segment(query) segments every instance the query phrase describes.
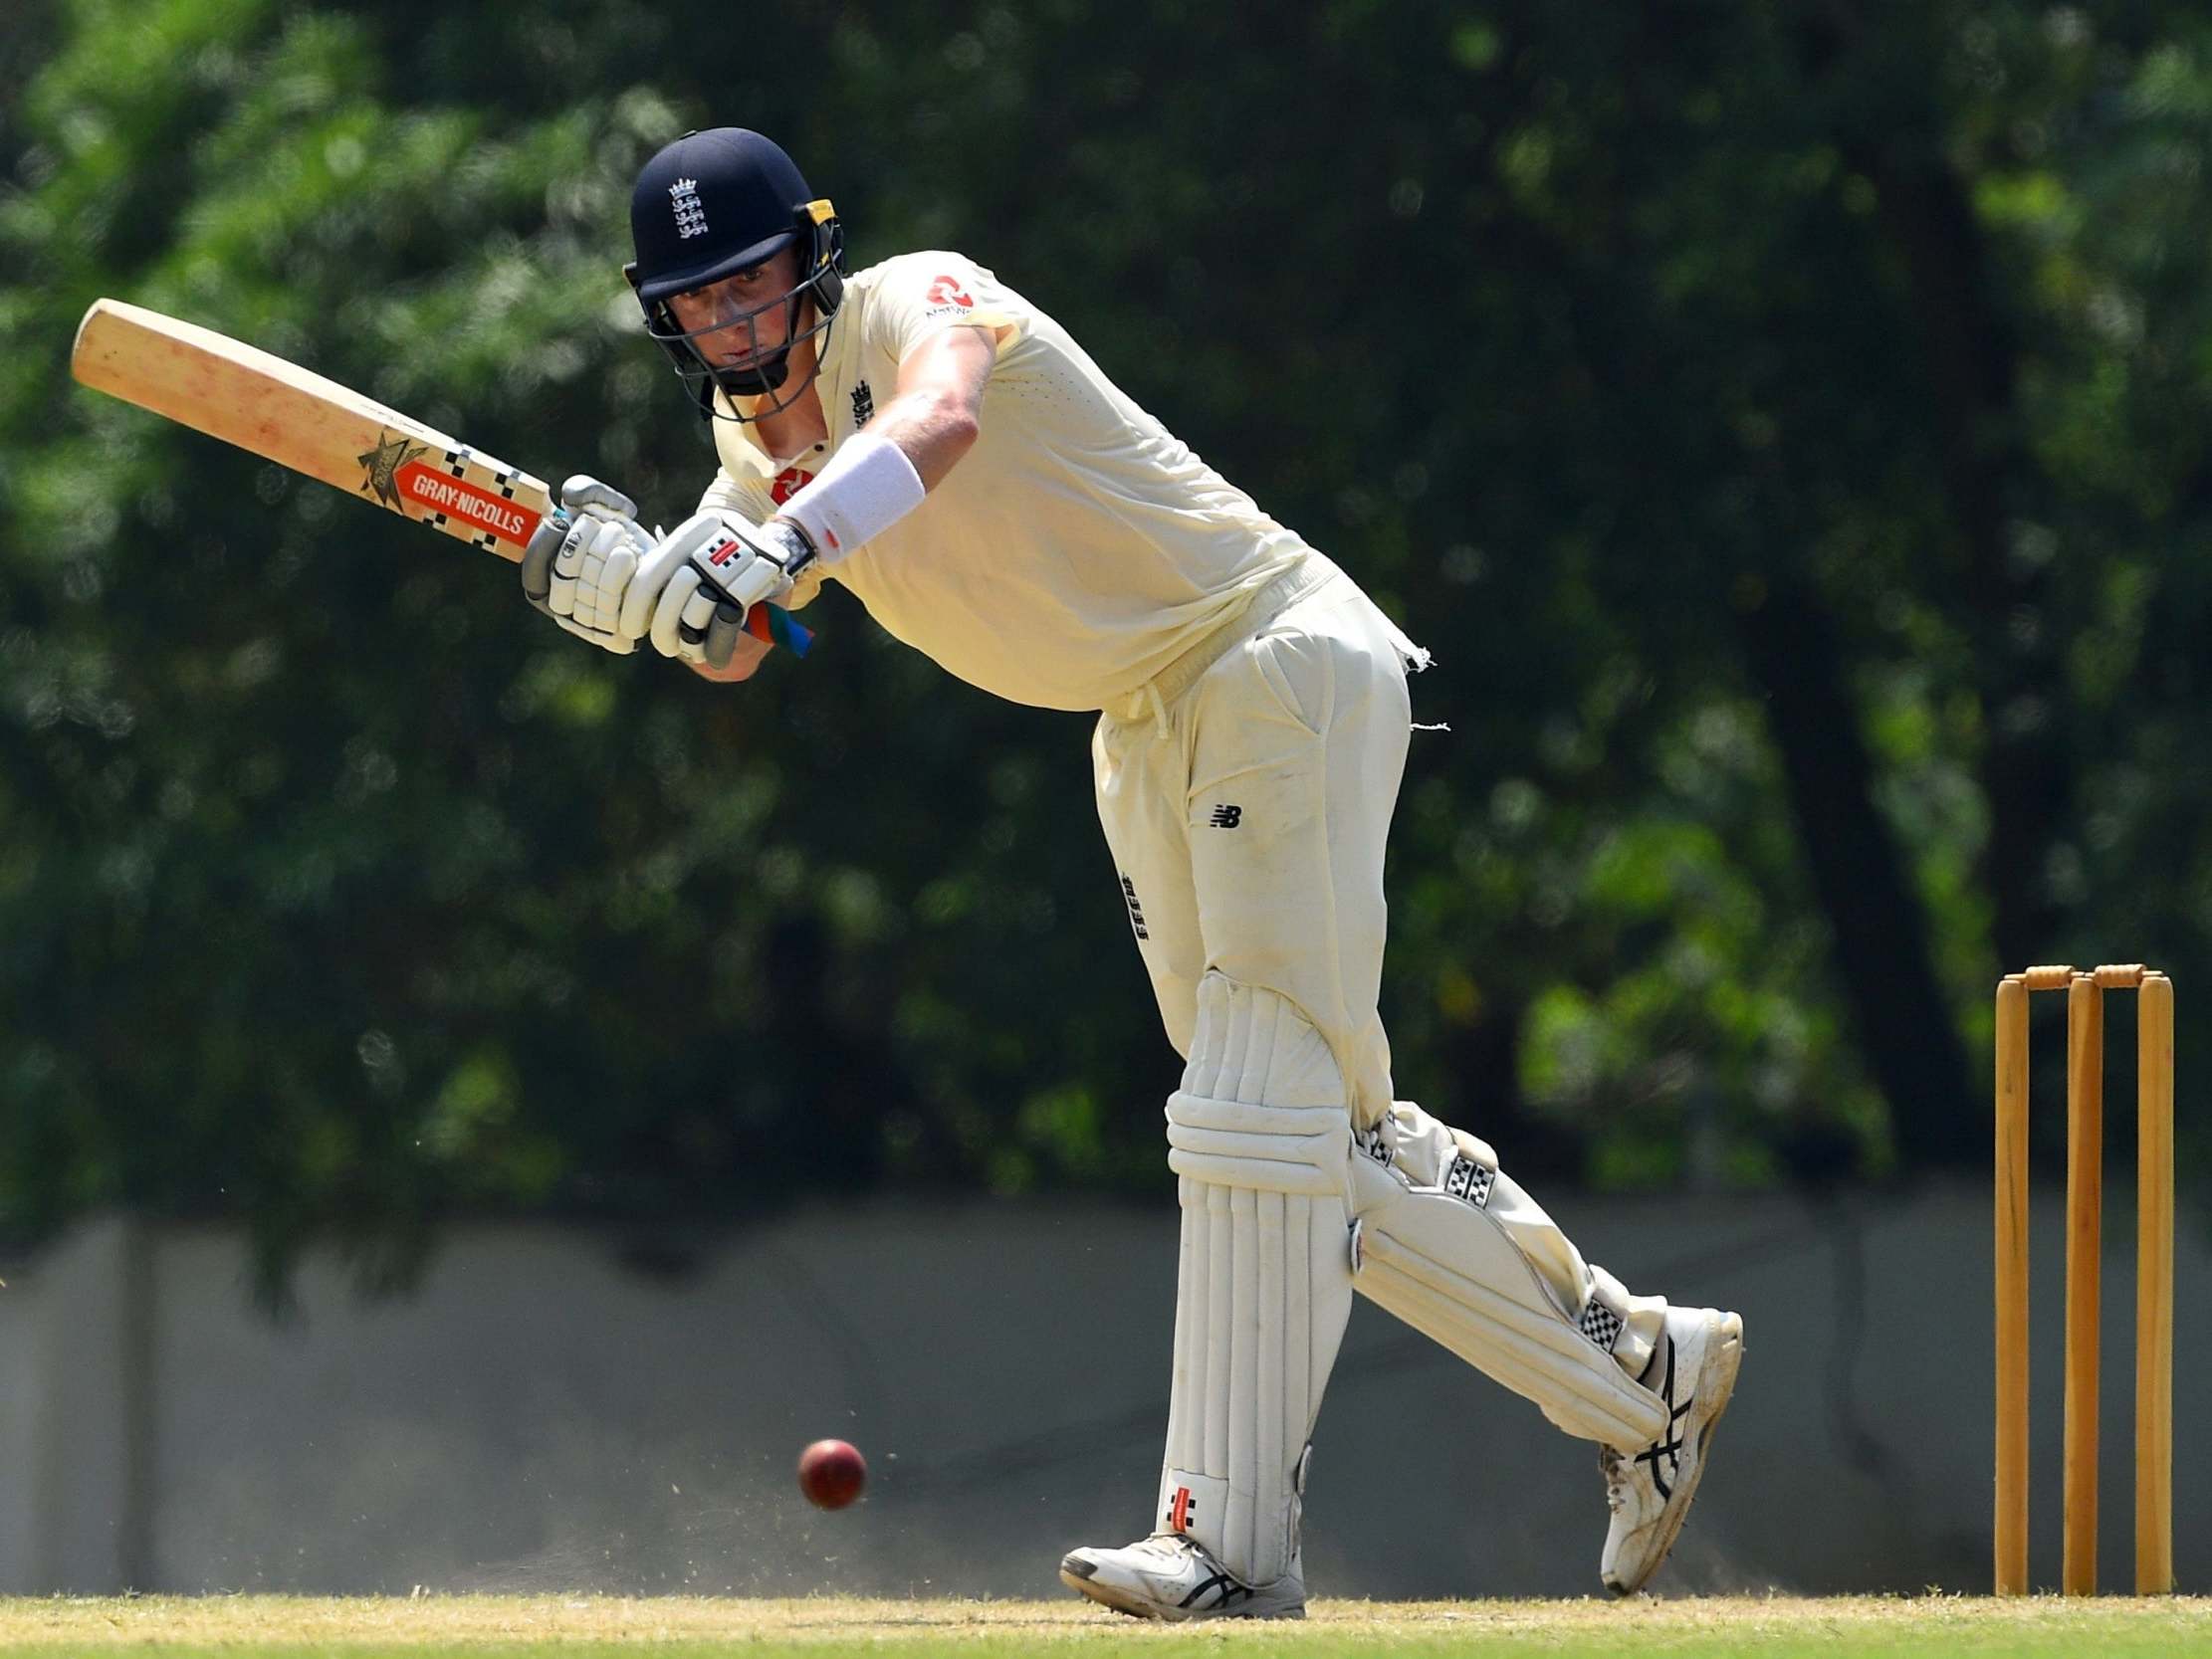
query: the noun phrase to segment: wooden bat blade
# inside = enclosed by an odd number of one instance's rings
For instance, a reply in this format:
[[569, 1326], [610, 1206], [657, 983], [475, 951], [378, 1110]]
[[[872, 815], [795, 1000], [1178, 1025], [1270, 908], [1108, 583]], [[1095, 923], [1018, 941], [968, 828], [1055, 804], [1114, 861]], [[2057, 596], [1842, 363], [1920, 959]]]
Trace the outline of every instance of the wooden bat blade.
[[71, 352], [76, 380], [515, 561], [551, 505], [547, 484], [332, 380], [211, 329], [111, 299], [100, 299], [88, 310]]
[[[217, 331], [104, 297], [82, 318], [71, 355], [76, 380], [515, 561], [553, 506], [547, 484], [336, 382]], [[804, 656], [812, 634], [775, 606], [763, 604], [747, 611], [744, 626], [755, 637]]]

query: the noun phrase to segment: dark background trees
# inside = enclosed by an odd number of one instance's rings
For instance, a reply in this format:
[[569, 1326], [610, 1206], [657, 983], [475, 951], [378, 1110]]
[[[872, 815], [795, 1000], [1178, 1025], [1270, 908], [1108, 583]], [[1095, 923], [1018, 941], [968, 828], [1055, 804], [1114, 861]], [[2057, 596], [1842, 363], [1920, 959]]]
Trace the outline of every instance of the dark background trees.
[[68, 383], [71, 329], [102, 293], [179, 312], [294, 356], [545, 475], [598, 471], [672, 520], [712, 467], [674, 383], [631, 325], [618, 270], [634, 167], [684, 126], [741, 121], [778, 135], [846, 215], [856, 264], [917, 246], [959, 246], [1063, 319], [1138, 399], [1363, 580], [1437, 654], [1400, 817], [1388, 998], [1405, 1092], [1485, 1133], [1523, 1170], [1610, 1186], [1825, 1184], [1978, 1168], [1985, 1151], [1987, 988], [2002, 964], [2143, 956], [2173, 970], [2192, 1053], [2212, 897], [2203, 624], [2208, 610], [2212, 24], [2186, 6], [1310, 6], [1288, 16], [1160, 5], [778, 7], [773, 28], [691, 0], [531, 8], [28, 0], [0, 45], [0, 1224], [35, 1235], [99, 1203], [251, 1217], [273, 1256], [316, 1230], [405, 1247], [454, 1209], [721, 1219], [818, 1189], [1158, 1187], [1157, 1103], [1173, 1078], [1090, 810], [1083, 719], [996, 706], [889, 643], [835, 589], [812, 613], [822, 651], [734, 692], [575, 647], [520, 606], [507, 571]]

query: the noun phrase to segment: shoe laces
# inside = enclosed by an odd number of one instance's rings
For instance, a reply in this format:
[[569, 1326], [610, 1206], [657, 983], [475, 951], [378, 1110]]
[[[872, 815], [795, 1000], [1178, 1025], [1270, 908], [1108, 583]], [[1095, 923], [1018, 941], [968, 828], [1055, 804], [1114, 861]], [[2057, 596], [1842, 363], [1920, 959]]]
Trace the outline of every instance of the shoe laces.
[[1633, 1471], [1629, 1460], [1612, 1446], [1600, 1446], [1599, 1463], [1607, 1484], [1607, 1501], [1609, 1512], [1619, 1514], [1628, 1502]]

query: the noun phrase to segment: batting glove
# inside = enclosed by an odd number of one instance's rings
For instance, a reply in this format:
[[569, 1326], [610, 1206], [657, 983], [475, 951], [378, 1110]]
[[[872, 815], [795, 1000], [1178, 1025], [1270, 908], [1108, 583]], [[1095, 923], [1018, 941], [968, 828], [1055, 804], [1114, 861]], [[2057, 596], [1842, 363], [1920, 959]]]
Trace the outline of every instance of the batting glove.
[[736, 514], [709, 509], [680, 523], [657, 543], [632, 583], [617, 623], [624, 635], [643, 634], [662, 655], [719, 669], [730, 662], [751, 606], [778, 601], [789, 594], [797, 571], [814, 556], [811, 544], [797, 527], [777, 518], [758, 527]]
[[527, 546], [521, 569], [525, 597], [569, 632], [615, 654], [630, 654], [638, 636], [623, 634], [617, 627], [624, 599], [642, 561], [653, 549], [652, 539], [636, 521], [636, 507], [624, 494], [594, 479], [579, 475], [567, 479], [561, 487], [561, 510], [546, 518]]

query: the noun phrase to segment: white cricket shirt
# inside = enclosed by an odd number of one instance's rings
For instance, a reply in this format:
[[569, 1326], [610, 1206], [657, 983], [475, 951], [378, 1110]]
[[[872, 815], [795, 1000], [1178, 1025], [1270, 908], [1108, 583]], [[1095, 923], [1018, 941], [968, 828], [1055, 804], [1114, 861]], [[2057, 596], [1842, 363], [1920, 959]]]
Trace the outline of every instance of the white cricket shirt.
[[[995, 367], [985, 392], [978, 440], [921, 505], [876, 538], [801, 581], [790, 602], [803, 605], [825, 577], [845, 584], [886, 630], [964, 680], [1016, 703], [1062, 710], [1099, 710], [1125, 701], [1198, 643], [1234, 620], [1258, 588], [1304, 565], [1320, 580], [1335, 568], [1217, 473], [1116, 387], [1061, 326], [961, 254], [925, 251], [893, 258], [848, 278], [816, 382], [832, 451], [896, 394], [899, 362], [920, 342], [946, 326], [981, 325], [1000, 331]], [[702, 502], [761, 519], [813, 476], [827, 453], [773, 460], [734, 421], [716, 420], [713, 430], [722, 467]]]

